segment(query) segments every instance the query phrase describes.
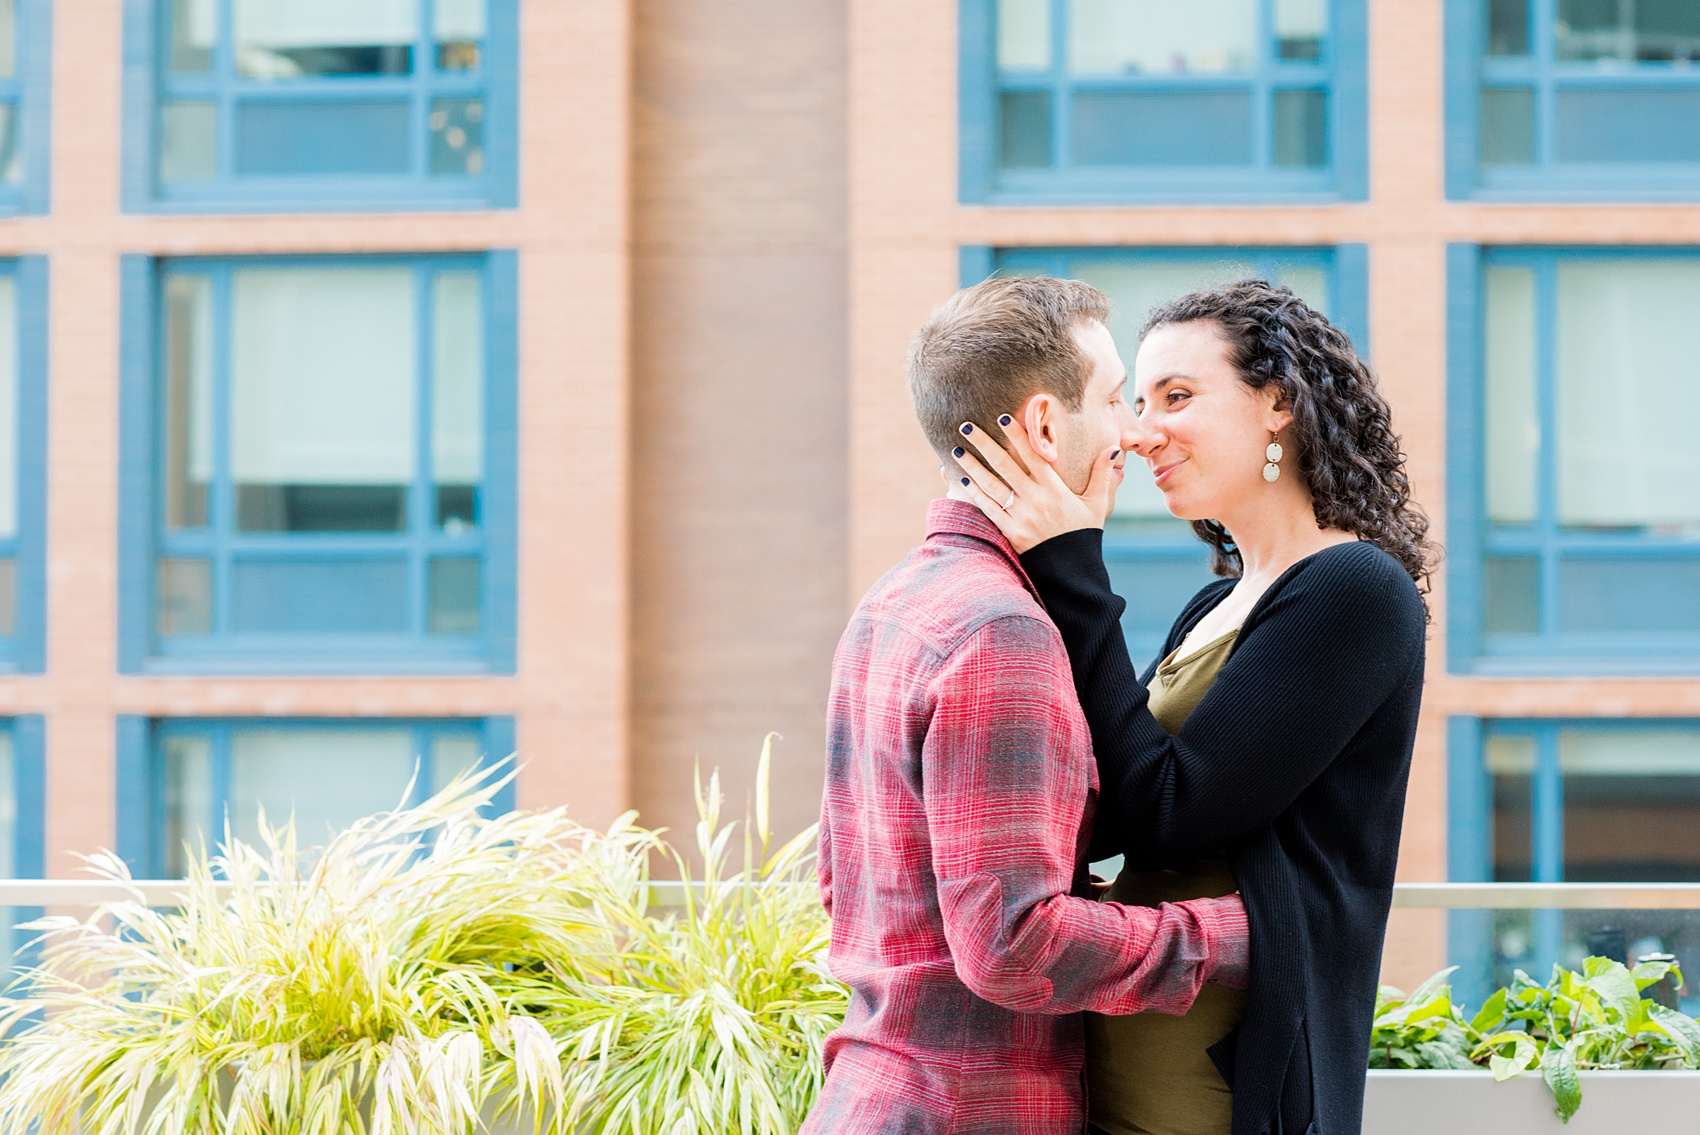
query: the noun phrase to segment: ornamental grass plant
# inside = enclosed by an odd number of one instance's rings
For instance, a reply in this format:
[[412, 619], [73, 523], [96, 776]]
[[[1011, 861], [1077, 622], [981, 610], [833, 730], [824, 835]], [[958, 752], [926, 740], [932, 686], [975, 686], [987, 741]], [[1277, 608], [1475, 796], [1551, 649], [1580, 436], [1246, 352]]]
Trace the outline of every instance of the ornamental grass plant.
[[[812, 831], [769, 853], [766, 794], [772, 739], [764, 746], [754, 823], [722, 824], [718, 775], [698, 790], [698, 877], [678, 909], [652, 905], [651, 857], [667, 856], [688, 876], [693, 864], [627, 815], [603, 832], [577, 825], [560, 810], [488, 816], [482, 812], [505, 782], [495, 770], [466, 776], [419, 805], [365, 818], [318, 849], [297, 848], [293, 824], [261, 825], [260, 847], [227, 836], [217, 855], [195, 855], [179, 907], [151, 910], [139, 897], [103, 904], [88, 917], [39, 920], [45, 958], [0, 1005], [0, 1135], [414, 1135], [461, 1135], [505, 1122], [506, 1129], [579, 1135], [752, 1135], [793, 1131], [818, 1088], [821, 1042], [842, 1016], [845, 995], [823, 969], [827, 929], [812, 888]], [[89, 860], [96, 876], [127, 885], [125, 864], [107, 853]]]

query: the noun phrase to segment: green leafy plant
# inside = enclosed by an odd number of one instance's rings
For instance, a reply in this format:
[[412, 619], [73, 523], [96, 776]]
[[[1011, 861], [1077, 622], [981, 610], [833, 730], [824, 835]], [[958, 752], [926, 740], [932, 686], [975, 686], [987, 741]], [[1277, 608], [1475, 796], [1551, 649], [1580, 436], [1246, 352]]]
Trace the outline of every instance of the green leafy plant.
[[1664, 962], [1643, 963], [1632, 970], [1611, 959], [1590, 956], [1579, 973], [1555, 965], [1551, 981], [1542, 986], [1518, 969], [1510, 985], [1493, 993], [1471, 1018], [1451, 998], [1448, 969], [1433, 976], [1409, 997], [1390, 987], [1383, 987], [1376, 1007], [1369, 1066], [1385, 1068], [1454, 1068], [1484, 1065], [1501, 1081], [1538, 1069], [1553, 1095], [1558, 1116], [1567, 1123], [1581, 1105], [1580, 1071], [1594, 1069], [1700, 1068], [1700, 1022], [1642, 996], [1643, 991], [1678, 969]]
[[[826, 921], [812, 890], [812, 831], [768, 854], [767, 793], [771, 737], [759, 768], [755, 825], [721, 825], [719, 777], [698, 791], [701, 876], [680, 908], [652, 907], [651, 856], [671, 856], [689, 879], [689, 864], [628, 814], [603, 833], [572, 823], [561, 810], [490, 817], [480, 814], [502, 784], [491, 771], [461, 779], [422, 804], [361, 820], [321, 849], [297, 849], [292, 824], [262, 825], [262, 848], [228, 837], [218, 856], [196, 856], [179, 907], [151, 910], [139, 897], [102, 905], [87, 919], [42, 919], [45, 964], [22, 977], [19, 995], [0, 1002], [0, 1135], [400, 1135], [465, 1135], [493, 1122], [553, 1135], [722, 1135], [792, 1131], [818, 1089], [822, 1040], [842, 1017], [847, 995], [825, 972]], [[104, 854], [90, 860], [97, 876], [127, 884], [123, 862]], [[728, 869], [728, 849], [742, 828], [743, 868]]]
[[1378, 992], [1368, 1065], [1373, 1068], [1462, 1069], [1474, 1067], [1470, 1054], [1478, 1039], [1453, 1003], [1447, 978], [1458, 968], [1453, 966], [1430, 977], [1409, 996], [1392, 986], [1382, 986]]

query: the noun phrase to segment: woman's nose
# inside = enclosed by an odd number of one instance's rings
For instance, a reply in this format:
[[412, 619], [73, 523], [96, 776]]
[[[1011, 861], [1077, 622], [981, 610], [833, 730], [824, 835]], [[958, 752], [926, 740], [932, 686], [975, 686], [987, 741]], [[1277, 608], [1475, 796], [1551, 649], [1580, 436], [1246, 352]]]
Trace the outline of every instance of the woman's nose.
[[1155, 424], [1136, 417], [1130, 417], [1123, 429], [1123, 444], [1125, 449], [1144, 457], [1160, 448], [1164, 440], [1162, 432]]

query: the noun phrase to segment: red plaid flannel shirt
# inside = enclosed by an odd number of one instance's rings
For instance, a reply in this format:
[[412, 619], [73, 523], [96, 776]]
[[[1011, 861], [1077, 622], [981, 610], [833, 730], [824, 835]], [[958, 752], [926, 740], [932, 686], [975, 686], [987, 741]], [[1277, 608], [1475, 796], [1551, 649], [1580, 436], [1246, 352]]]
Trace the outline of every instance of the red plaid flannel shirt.
[[853, 991], [846, 1021], [826, 1042], [826, 1086], [803, 1128], [804, 1135], [1077, 1135], [1085, 1126], [1081, 1013], [1186, 1012], [1206, 979], [1243, 987], [1248, 951], [1247, 923], [1238, 896], [1142, 909], [1091, 900], [1083, 861], [1099, 783], [1066, 652], [1010, 545], [974, 506], [947, 498], [929, 508], [927, 540], [867, 593], [842, 639], [834, 662], [819, 867], [822, 899], [833, 919], [829, 968]]

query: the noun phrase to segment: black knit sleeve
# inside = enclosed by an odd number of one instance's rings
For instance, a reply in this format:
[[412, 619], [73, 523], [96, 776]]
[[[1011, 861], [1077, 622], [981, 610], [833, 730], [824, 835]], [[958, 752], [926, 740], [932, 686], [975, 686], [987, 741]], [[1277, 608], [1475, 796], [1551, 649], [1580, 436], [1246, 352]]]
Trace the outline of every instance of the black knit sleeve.
[[1227, 848], [1273, 821], [1336, 758], [1362, 726], [1403, 682], [1418, 681], [1427, 621], [1415, 586], [1394, 560], [1369, 544], [1341, 545], [1304, 561], [1276, 583], [1254, 609], [1226, 666], [1176, 737], [1168, 735], [1151, 715], [1118, 627], [1123, 602], [1110, 591], [1097, 529], [1067, 534], [1032, 549], [1021, 559], [1063, 636], [1094, 742], [1102, 793], [1091, 851], [1095, 858], [1120, 852], [1145, 865], [1177, 863]]

